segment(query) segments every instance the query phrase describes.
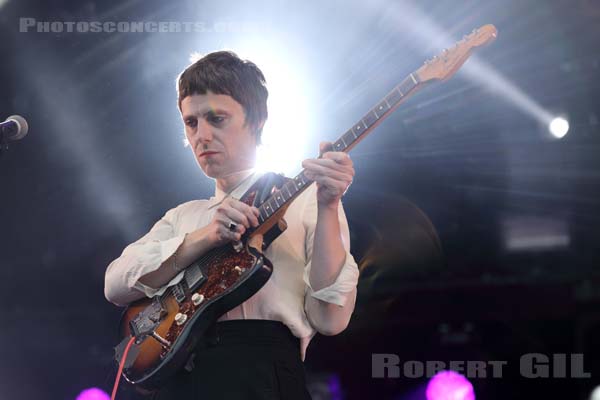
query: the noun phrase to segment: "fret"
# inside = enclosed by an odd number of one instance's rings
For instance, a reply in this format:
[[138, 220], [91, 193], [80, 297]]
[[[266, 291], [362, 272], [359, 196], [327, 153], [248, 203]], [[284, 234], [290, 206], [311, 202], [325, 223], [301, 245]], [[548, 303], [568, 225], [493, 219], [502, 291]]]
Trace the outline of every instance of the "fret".
[[287, 195], [287, 196], [286, 198], [286, 194], [283, 190], [283, 186], [279, 191], [280, 195], [284, 201], [286, 201], [292, 196]]
[[272, 197], [270, 197], [267, 202], [268, 204], [271, 208], [273, 214], [276, 212], [279, 207], [276, 203], [275, 199]]
[[362, 121], [362, 120], [352, 128], [353, 135], [357, 138], [365, 131], [366, 127]]
[[[347, 131], [332, 144], [332, 149], [336, 151], [345, 151], [376, 123], [382, 118], [419, 84], [418, 78], [411, 74], [390, 92], [383, 99], [349, 130]], [[287, 182], [278, 190], [269, 197], [259, 208], [259, 222], [261, 224], [267, 220], [289, 201], [299, 192], [312, 182], [304, 174], [304, 170], [292, 179]]]
[[349, 142], [352, 142], [359, 137], [355, 134], [353, 129], [351, 129], [347, 131], [343, 136], [347, 138], [345, 139]]
[[307, 183], [303, 180], [304, 176], [302, 174], [298, 174], [294, 179], [299, 188], [299, 189]]
[[284, 204], [284, 200], [285, 200], [282, 196], [282, 195], [281, 191], [277, 191], [275, 195], [275, 199], [278, 206], [279, 207]]
[[273, 210], [272, 206], [271, 206], [269, 201], [266, 201], [264, 205], [267, 217], [267, 218], [269, 217], [273, 214]]
[[293, 197], [293, 195], [290, 191], [287, 183], [282, 187], [285, 188], [289, 196], [289, 198]]
[[351, 130], [349, 131], [347, 131], [342, 137], [342, 139], [346, 145], [347, 146], [353, 142], [356, 138]]
[[300, 173], [301, 180], [303, 184], [303, 185], [307, 185], [309, 182], [308, 178], [305, 176], [303, 172]]
[[411, 80], [405, 79], [399, 86], [399, 90], [403, 93], [407, 93], [411, 91], [416, 86]]
[[399, 88], [399, 86], [398, 85], [391, 93], [387, 95], [385, 99], [389, 105], [394, 105], [399, 102], [402, 98], [404, 96], [402, 92]]
[[264, 220], [266, 220], [269, 216], [267, 211], [263, 204], [259, 209], [260, 217]]
[[362, 122], [368, 127], [369, 127], [375, 123], [378, 119], [378, 118], [374, 111], [371, 110], [368, 114], [363, 117]]
[[380, 118], [384, 113], [390, 109], [390, 107], [388, 103], [384, 100], [375, 107], [374, 111], [378, 118]]
[[418, 84], [417, 80], [414, 76], [412, 72], [409, 76], [412, 80], [415, 86], [416, 85]]

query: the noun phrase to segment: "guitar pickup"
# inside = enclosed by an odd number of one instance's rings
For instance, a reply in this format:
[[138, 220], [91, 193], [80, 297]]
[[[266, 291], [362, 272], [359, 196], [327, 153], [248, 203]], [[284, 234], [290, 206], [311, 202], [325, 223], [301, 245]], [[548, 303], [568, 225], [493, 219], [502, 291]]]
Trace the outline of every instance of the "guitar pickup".
[[187, 268], [184, 278], [188, 288], [192, 293], [203, 284], [207, 279], [203, 273], [199, 265], [197, 264]]

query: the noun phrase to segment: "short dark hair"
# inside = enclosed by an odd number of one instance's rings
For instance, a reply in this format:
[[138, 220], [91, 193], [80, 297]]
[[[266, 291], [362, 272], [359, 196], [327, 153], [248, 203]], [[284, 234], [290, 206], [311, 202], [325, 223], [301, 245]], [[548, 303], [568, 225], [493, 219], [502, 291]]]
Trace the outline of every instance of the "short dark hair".
[[229, 95], [241, 105], [245, 113], [245, 121], [254, 131], [259, 145], [262, 129], [262, 125], [268, 116], [267, 105], [268, 92], [263, 72], [251, 61], [241, 59], [232, 51], [217, 51], [206, 55], [190, 65], [180, 74], [177, 81], [178, 97], [178, 104], [180, 111], [182, 102], [185, 97], [197, 94], [203, 95], [210, 91], [215, 94]]

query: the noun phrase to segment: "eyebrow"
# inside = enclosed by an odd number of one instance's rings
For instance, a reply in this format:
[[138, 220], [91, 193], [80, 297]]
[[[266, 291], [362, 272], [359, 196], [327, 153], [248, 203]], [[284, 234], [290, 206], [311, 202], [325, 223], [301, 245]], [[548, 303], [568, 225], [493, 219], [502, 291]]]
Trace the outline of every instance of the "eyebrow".
[[206, 111], [201, 113], [194, 113], [188, 114], [183, 116], [183, 119], [186, 119], [201, 116], [201, 117], [205, 117], [213, 115], [220, 115], [222, 114], [227, 116], [231, 116], [231, 113], [226, 110], [222, 109], [210, 109]]

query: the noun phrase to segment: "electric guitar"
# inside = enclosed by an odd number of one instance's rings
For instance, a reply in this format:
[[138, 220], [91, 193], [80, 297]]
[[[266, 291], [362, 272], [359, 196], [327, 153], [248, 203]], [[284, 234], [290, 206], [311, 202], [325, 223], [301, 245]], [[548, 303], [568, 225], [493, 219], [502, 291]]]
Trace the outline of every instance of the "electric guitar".
[[[122, 341], [116, 348], [116, 360], [121, 363], [121, 370], [126, 380], [144, 389], [151, 389], [159, 386], [178, 370], [187, 364], [199, 339], [210, 325], [226, 312], [242, 303], [258, 291], [268, 281], [274, 267], [261, 253], [286, 227], [283, 217], [291, 202], [313, 182], [302, 172], [293, 178], [286, 180], [274, 174], [267, 174], [255, 183], [240, 200], [259, 209], [260, 214], [258, 227], [247, 230], [239, 243], [225, 245], [208, 252], [185, 269], [183, 279], [177, 284], [171, 287], [162, 295], [140, 300], [131, 304], [124, 312], [120, 326]], [[450, 79], [463, 64], [475, 49], [493, 41], [498, 34], [494, 25], [486, 25], [477, 29], [409, 75], [373, 108], [332, 144], [332, 151], [349, 151], [408, 98], [430, 82]]]

